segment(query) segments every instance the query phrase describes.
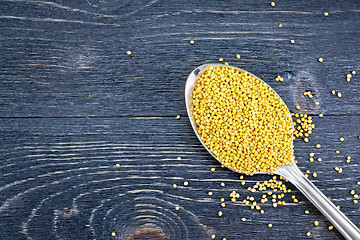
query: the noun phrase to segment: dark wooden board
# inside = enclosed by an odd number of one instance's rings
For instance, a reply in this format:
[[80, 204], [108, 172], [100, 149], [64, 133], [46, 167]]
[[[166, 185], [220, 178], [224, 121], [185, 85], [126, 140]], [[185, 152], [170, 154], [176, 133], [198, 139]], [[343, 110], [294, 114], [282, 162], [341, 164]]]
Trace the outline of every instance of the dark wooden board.
[[[170, 116], [185, 112], [183, 97], [185, 79], [192, 69], [201, 64], [215, 62], [221, 57], [233, 65], [241, 67], [261, 77], [272, 85], [289, 100], [287, 104], [294, 105], [303, 100], [302, 90], [313, 90], [321, 105], [322, 111], [328, 114], [359, 114], [359, 77], [355, 76], [352, 83], [346, 82], [346, 74], [353, 70], [360, 70], [359, 38], [360, 24], [359, 3], [355, 1], [344, 2], [318, 1], [289, 3], [278, 2], [274, 9], [265, 1], [230, 1], [203, 4], [185, 1], [141, 1], [123, 5], [116, 0], [98, 1], [99, 5], [93, 3], [97, 0], [81, 0], [73, 3], [62, 1], [49, 2], [33, 1], [2, 1], [0, 9], [1, 45], [0, 65], [1, 89], [0, 115], [8, 117], [39, 116]], [[300, 70], [310, 74], [311, 81], [297, 81], [296, 89], [301, 90], [296, 94], [288, 91], [295, 83]], [[344, 96], [339, 100], [330, 95], [331, 90], [342, 91]], [[279, 74], [285, 78], [285, 82], [279, 84], [273, 80]], [[125, 54], [129, 49], [133, 52], [131, 58]], [[241, 54], [242, 58], [238, 61], [234, 54]], [[324, 11], [330, 11], [328, 18], [323, 15]], [[316, 60], [321, 57], [325, 60], [322, 64]], [[194, 45], [189, 44], [190, 39], [196, 40]], [[295, 40], [295, 44], [290, 43], [291, 38]], [[283, 24], [282, 28], [277, 27], [279, 23]]]
[[[45, 236], [55, 239], [109, 239], [112, 231], [118, 232], [120, 239], [125, 239], [127, 233], [142, 225], [136, 218], [155, 218], [150, 221], [155, 226], [161, 227], [170, 239], [207, 239], [213, 233], [222, 238], [233, 239], [245, 238], [254, 239], [278, 239], [280, 235], [285, 239], [303, 239], [309, 230], [315, 239], [328, 239], [341, 238], [336, 230], [330, 231], [326, 229], [330, 224], [291, 184], [287, 185], [294, 191], [285, 197], [286, 205], [275, 209], [268, 203], [262, 207], [267, 212], [263, 215], [239, 202], [248, 195], [260, 199], [263, 193], [250, 193], [246, 189], [257, 181], [268, 179], [270, 176], [245, 176], [246, 185], [242, 186], [238, 174], [221, 167], [203, 148], [196, 138], [187, 119], [165, 118], [72, 118], [58, 119], [47, 118], [43, 119], [0, 119], [2, 142], [0, 173], [2, 177], [0, 188], [1, 239], [21, 239], [27, 237], [41, 239]], [[352, 130], [357, 127], [357, 116], [346, 116], [341, 119], [335, 117], [315, 118], [316, 129], [307, 144], [300, 140], [295, 141], [296, 158], [302, 170], [309, 170], [318, 174], [317, 178], [310, 177], [318, 187], [338, 205], [356, 224], [360, 224], [360, 213], [358, 205], [353, 204], [350, 189], [360, 192], [360, 187], [356, 183], [360, 178], [359, 173], [360, 141]], [[237, 203], [231, 203], [229, 193], [234, 190], [242, 195]], [[309, 163], [309, 152], [315, 152], [315, 159], [320, 156], [324, 161]], [[223, 210], [219, 201], [223, 196], [227, 205]], [[296, 195], [300, 202], [296, 204], [291, 201], [291, 195]], [[334, 170], [335, 165], [341, 167], [345, 170], [340, 174]], [[347, 165], [345, 161], [346, 156], [352, 156], [352, 161]], [[221, 218], [216, 215], [219, 209], [225, 213]], [[321, 223], [317, 228], [312, 224], [315, 219]], [[349, 126], [343, 129], [336, 127], [345, 123]], [[268, 230], [267, 223], [271, 223], [275, 226]], [[337, 140], [341, 136], [346, 138], [344, 142]], [[187, 187], [182, 186], [184, 181], [190, 182]], [[323, 146], [319, 149], [314, 148], [317, 143]], [[306, 209], [310, 210], [311, 214], [303, 214]], [[209, 191], [215, 192], [212, 196], [207, 195]], [[240, 221], [243, 217], [248, 218], [246, 222]], [[174, 210], [177, 205], [181, 207], [179, 211]], [[225, 183], [225, 187], [220, 186], [221, 181]], [[178, 188], [174, 189], [172, 184], [177, 184]], [[336, 149], [340, 150], [340, 154], [335, 154]], [[181, 161], [176, 160], [178, 156], [182, 157]], [[117, 163], [122, 164], [118, 169]], [[216, 172], [210, 171], [214, 167]]]
[[[196, 138], [187, 119], [183, 93], [187, 75], [198, 65], [215, 62], [221, 57], [231, 64], [254, 73], [272, 86], [281, 96], [292, 111], [300, 104], [300, 111], [313, 115], [316, 127], [307, 144], [297, 138], [295, 142], [295, 154], [303, 171], [318, 172], [318, 178], [309, 177], [356, 224], [360, 227], [360, 209], [352, 201], [350, 190], [360, 191], [359, 181], [360, 131], [360, 77], [360, 5], [359, 1], [276, 1], [276, 7], [270, 7], [270, 1], [218, 1], [104, 0], [54, 1], [2, 0], [0, 6], [0, 239], [124, 239], [140, 228], [161, 229], [169, 239], [210, 239], [211, 234], [216, 234], [216, 239], [343, 239], [339, 232], [326, 229], [330, 224], [301, 193], [288, 183], [300, 203], [296, 204], [291, 201], [292, 194], [285, 196], [286, 205], [275, 209], [268, 204], [264, 205], [264, 215], [243, 205], [240, 200], [249, 195], [259, 199], [263, 193], [249, 193], [247, 187], [270, 176], [247, 176], [245, 187], [240, 184], [239, 174], [224, 169], [205, 151]], [[235, 189], [242, 196], [236, 204], [230, 201], [229, 193]], [[324, 161], [310, 163], [308, 159], [310, 151]], [[315, 97], [311, 100], [303, 96], [303, 90], [311, 90]], [[346, 82], [346, 74], [357, 71], [350, 82]], [[341, 91], [341, 98], [332, 95], [330, 90]], [[220, 197], [226, 198], [226, 207], [221, 209]], [[282, 75], [284, 82], [274, 81], [276, 75]], [[334, 170], [335, 165], [345, 170], [340, 174]], [[351, 163], [345, 164], [346, 156], [352, 156]], [[225, 213], [221, 218], [216, 213], [221, 210]], [[316, 220], [320, 222], [318, 228], [312, 223]], [[179, 114], [183, 115], [179, 121], [174, 117]], [[127, 50], [133, 51], [131, 57], [126, 54]], [[191, 39], [196, 40], [194, 45], [188, 44]], [[311, 210], [309, 215], [303, 214], [306, 209]], [[314, 148], [317, 143], [323, 146], [319, 149]], [[242, 59], [236, 59], [235, 54], [240, 54]], [[324, 118], [316, 117], [323, 112]], [[180, 155], [183, 161], [175, 160]], [[326, 10], [330, 16], [322, 15]], [[185, 180], [189, 185], [183, 186]]]

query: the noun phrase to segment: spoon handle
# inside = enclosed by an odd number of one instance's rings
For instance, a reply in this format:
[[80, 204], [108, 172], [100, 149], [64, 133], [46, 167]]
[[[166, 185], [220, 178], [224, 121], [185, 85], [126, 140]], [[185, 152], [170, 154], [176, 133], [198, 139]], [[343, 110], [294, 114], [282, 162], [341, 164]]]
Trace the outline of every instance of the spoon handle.
[[346, 239], [353, 240], [360, 240], [360, 231], [353, 222], [352, 222], [331, 202], [311, 181], [307, 178], [304, 175], [298, 167], [294, 163], [292, 166], [288, 166], [280, 167], [275, 173], [279, 174], [287, 179], [301, 191], [317, 208], [336, 228]]

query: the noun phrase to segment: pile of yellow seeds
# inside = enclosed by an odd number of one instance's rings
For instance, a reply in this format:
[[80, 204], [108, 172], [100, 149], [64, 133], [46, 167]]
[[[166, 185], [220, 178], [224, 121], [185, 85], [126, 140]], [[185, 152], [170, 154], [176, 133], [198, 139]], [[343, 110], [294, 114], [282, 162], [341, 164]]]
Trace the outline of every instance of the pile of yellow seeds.
[[308, 138], [311, 133], [312, 133], [312, 129], [316, 127], [315, 126], [312, 122], [312, 117], [305, 114], [291, 113], [291, 117], [292, 115], [294, 118], [293, 124], [294, 126], [294, 139], [300, 137], [304, 137], [304, 141], [307, 142], [308, 142], [307, 136]]
[[202, 140], [211, 152], [223, 165], [236, 171], [245, 173], [258, 172], [273, 172], [281, 166], [290, 165], [293, 154], [291, 117], [285, 104], [277, 94], [267, 85], [259, 79], [249, 73], [230, 67], [218, 65], [207, 67], [199, 76], [192, 93], [193, 112], [198, 132]]

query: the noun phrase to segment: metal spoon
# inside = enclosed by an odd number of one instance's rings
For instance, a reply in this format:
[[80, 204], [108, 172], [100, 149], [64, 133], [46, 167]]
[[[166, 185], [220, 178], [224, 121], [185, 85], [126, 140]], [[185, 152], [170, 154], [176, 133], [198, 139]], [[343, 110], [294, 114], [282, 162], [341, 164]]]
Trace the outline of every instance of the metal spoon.
[[[360, 231], [355, 224], [348, 219], [308, 178], [307, 179], [304, 175], [292, 159], [292, 166], [283, 166], [277, 169], [274, 173], [284, 177], [287, 179], [301, 191], [322, 213], [337, 229], [346, 239], [356, 240], [360, 240]], [[220, 64], [205, 64], [194, 69], [188, 77], [185, 89], [185, 96], [187, 111], [191, 124], [199, 140], [211, 155], [216, 158], [202, 141], [197, 131], [196, 123], [192, 114], [192, 92], [199, 74], [207, 67], [211, 65], [220, 65], [228, 67], [232, 67], [231, 66]], [[255, 172], [252, 174], [265, 174], [262, 172]], [[234, 67], [233, 67], [242, 71], [244, 70]], [[261, 79], [250, 73], [249, 73], [259, 79]]]

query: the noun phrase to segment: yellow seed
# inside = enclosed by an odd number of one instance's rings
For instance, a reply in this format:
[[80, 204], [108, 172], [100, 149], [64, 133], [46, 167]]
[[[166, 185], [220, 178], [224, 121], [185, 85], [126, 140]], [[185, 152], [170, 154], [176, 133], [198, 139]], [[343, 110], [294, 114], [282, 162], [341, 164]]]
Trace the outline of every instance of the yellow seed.
[[317, 178], [315, 177], [317, 177], [317, 173], [313, 173], [313, 177]]
[[307, 232], [306, 235], [309, 236], [312, 234], [309, 232]]
[[208, 195], [211, 196], [213, 195], [213, 192], [209, 191], [211, 192], [208, 192]]
[[216, 237], [215, 233], [214, 235], [213, 233], [211, 236], [211, 239], [215, 239]]
[[188, 186], [189, 183], [186, 181], [184, 182], [184, 186]]
[[131, 55], [133, 53], [131, 51], [127, 51], [127, 55]]
[[183, 159], [181, 157], [177, 157], [177, 160], [180, 161]]
[[339, 205], [335, 207], [339, 208], [337, 209], [340, 209], [340, 206]]
[[360, 181], [359, 182], [358, 180], [357, 185], [360, 185]]
[[352, 189], [350, 192], [351, 195], [354, 195], [355, 193], [354, 189], [353, 191]]
[[114, 237], [117, 235], [116, 232], [112, 232], [111, 235]]
[[318, 60], [320, 63], [323, 62], [323, 58], [319, 58]]
[[343, 141], [344, 141], [344, 138], [341, 138], [338, 140]]
[[279, 27], [280, 29], [283, 25], [284, 24], [279, 24], [278, 28]]
[[355, 199], [353, 200], [354, 204], [357, 204], [359, 202], [357, 201], [359, 200]]
[[270, 222], [268, 225], [269, 229], [270, 228], [273, 226]]
[[338, 154], [341, 152], [338, 150], [336, 150], [335, 153]]
[[180, 119], [181, 116], [179, 115], [178, 114], [176, 118], [179, 119]]
[[246, 218], [242, 218], [242, 221], [246, 221]]
[[295, 42], [295, 40], [290, 40], [290, 41], [293, 45]]
[[224, 240], [228, 240], [225, 238], [221, 239]]
[[114, 166], [119, 167], [120, 167], [120, 164], [118, 163]]
[[275, 2], [271, 2], [271, 6], [274, 7], [275, 6]]
[[319, 105], [319, 102], [315, 102], [315, 105]]
[[300, 109], [300, 106], [297, 106], [294, 108], [299, 109]]
[[304, 142], [308, 143], [307, 142], [309, 141], [308, 138], [304, 138]]
[[317, 158], [317, 161], [320, 162], [322, 161], [322, 158]]
[[309, 210], [305, 210], [305, 214], [309, 214], [310, 213]]
[[324, 16], [328, 16], [330, 14], [328, 12], [324, 12]]
[[226, 206], [225, 203], [221, 203], [221, 206], [224, 207]]
[[323, 114], [319, 114], [319, 117], [322, 118], [323, 116]]
[[190, 40], [190, 44], [192, 45], [196, 42], [194, 40]]
[[263, 214], [265, 213], [264, 210], [260, 210], [260, 213]]
[[213, 173], [216, 169], [215, 168], [211, 168], [211, 170]]
[[173, 187], [176, 188], [177, 188], [177, 184], [173, 184]]
[[226, 200], [223, 198], [221, 198], [220, 201], [223, 202]]
[[318, 144], [317, 143], [316, 148], [320, 148], [321, 146], [322, 145]]
[[217, 61], [222, 62], [223, 60], [223, 58], [219, 58], [219, 60]]
[[314, 221], [314, 225], [317, 226], [319, 225], [319, 222], [318, 221]]
[[[228, 67], [219, 65], [207, 67], [198, 78], [193, 90], [193, 113], [194, 117], [200, 137], [213, 155], [225, 166], [242, 173], [259, 172], [272, 172], [282, 165], [289, 165], [293, 156], [291, 146], [292, 132], [291, 119], [287, 112], [286, 106], [262, 81], [243, 71]], [[274, 148], [268, 148], [269, 144], [272, 144], [271, 140], [278, 131], [269, 127], [267, 121], [280, 118], [285, 127], [280, 131], [287, 132], [281, 135]], [[257, 119], [266, 117], [259, 114], [269, 107], [269, 101], [276, 103], [266, 116], [268, 120], [262, 121], [260, 127]], [[251, 112], [242, 110], [245, 105], [249, 107], [254, 111], [259, 113], [255, 121], [254, 116]], [[252, 129], [259, 129], [259, 134], [252, 135], [256, 140], [251, 141], [247, 134], [252, 132]], [[251, 152], [250, 149], [255, 147], [259, 151], [245, 155], [239, 153], [244, 152]], [[239, 118], [246, 120], [249, 124], [248, 126], [240, 123]], [[255, 95], [259, 99], [265, 99], [263, 102], [251, 100]], [[215, 110], [221, 111], [223, 113], [214, 115]], [[270, 99], [266, 94], [270, 94], [274, 99]], [[254, 192], [256, 189], [249, 188], [249, 191]], [[255, 89], [249, 92], [245, 89]], [[238, 131], [243, 133], [233, 134]], [[281, 145], [285, 143], [285, 148]]]
[[314, 162], [314, 159], [313, 158], [309, 158], [310, 163], [311, 162]]
[[314, 153], [309, 153], [310, 158], [311, 157], [314, 157]]
[[241, 57], [241, 55], [237, 54], [236, 57], [238, 59], [242, 58]]
[[229, 65], [229, 63], [228, 62], [224, 62], [225, 65]]
[[338, 92], [337, 95], [339, 98], [342, 96], [341, 92]]
[[327, 228], [330, 230], [334, 229], [333, 228], [333, 226], [331, 225]]
[[223, 183], [219, 184], [223, 187], [225, 186], [225, 183], [221, 182]]
[[356, 71], [352, 71], [352, 74], [355, 75], [356, 73]]
[[222, 210], [221, 212], [220, 210], [218, 213], [219, 216], [222, 216], [223, 214]]
[[298, 199], [295, 198], [293, 201], [296, 203], [298, 203]]
[[180, 208], [179, 206], [176, 206], [175, 209], [176, 210], [178, 211]]
[[331, 92], [334, 96], [336, 92], [333, 90]]
[[358, 194], [354, 194], [353, 196], [354, 198], [358, 198]]

